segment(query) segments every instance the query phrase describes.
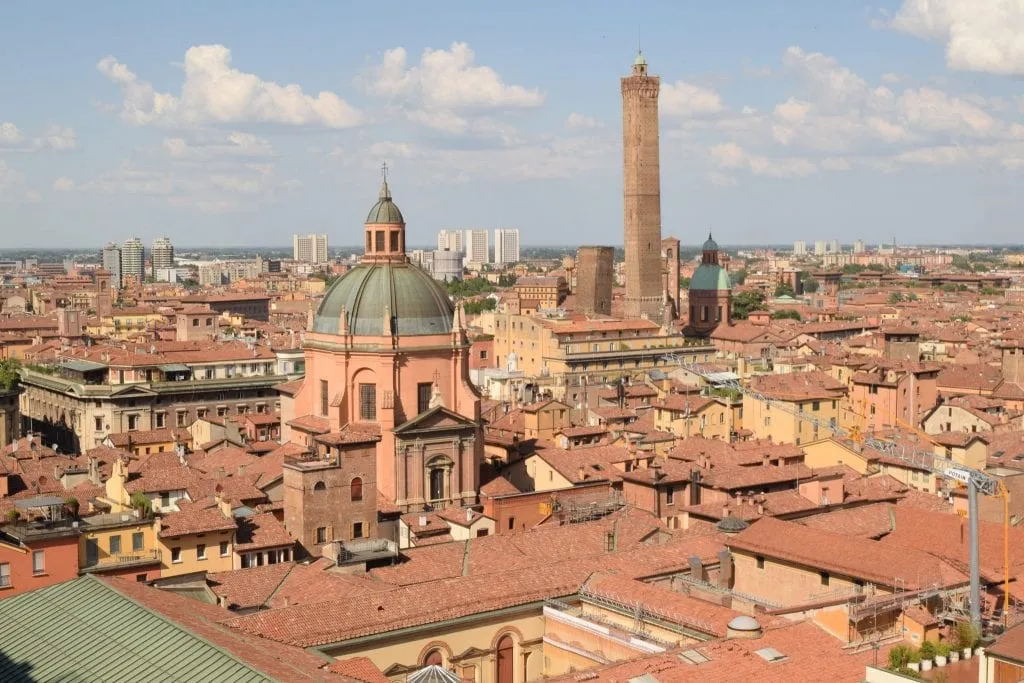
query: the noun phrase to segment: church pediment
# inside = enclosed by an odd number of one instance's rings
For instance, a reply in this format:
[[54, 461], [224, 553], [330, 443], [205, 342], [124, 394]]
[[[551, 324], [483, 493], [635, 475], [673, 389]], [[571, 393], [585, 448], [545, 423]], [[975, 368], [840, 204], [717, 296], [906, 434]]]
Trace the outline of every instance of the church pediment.
[[403, 438], [427, 432], [438, 432], [455, 430], [476, 429], [476, 423], [469, 419], [442, 406], [437, 406], [428, 410], [394, 429], [394, 433]]

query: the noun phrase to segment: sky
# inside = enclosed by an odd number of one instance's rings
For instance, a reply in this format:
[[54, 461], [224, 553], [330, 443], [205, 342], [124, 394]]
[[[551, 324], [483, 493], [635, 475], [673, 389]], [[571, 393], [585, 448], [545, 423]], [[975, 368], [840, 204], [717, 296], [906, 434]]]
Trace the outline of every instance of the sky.
[[379, 193], [382, 163], [387, 163], [390, 188], [407, 221], [408, 244], [432, 244], [438, 229], [519, 227], [523, 245], [622, 244], [621, 102], [618, 78], [628, 74], [639, 42], [653, 73], [660, 76], [662, 232], [696, 246], [710, 230], [722, 244], [783, 244], [797, 239], [916, 243], [1019, 243], [1024, 210], [1024, 0], [679, 0], [636, 3], [587, 0], [325, 2], [44, 2], [7, 0], [0, 10], [0, 247], [96, 247], [136, 235], [146, 242], [166, 234], [179, 246], [287, 246], [293, 232], [326, 232], [333, 246], [360, 244], [363, 219]]

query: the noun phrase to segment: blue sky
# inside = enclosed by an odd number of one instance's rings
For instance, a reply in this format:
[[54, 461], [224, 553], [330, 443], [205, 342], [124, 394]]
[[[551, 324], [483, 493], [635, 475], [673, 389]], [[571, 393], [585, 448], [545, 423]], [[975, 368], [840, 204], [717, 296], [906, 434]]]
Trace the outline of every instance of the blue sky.
[[635, 8], [616, 2], [348, 2], [2, 3], [0, 11], [0, 126], [0, 238], [3, 246], [98, 246], [109, 240], [167, 235], [179, 245], [286, 245], [293, 231], [327, 232], [333, 245], [359, 244], [362, 219], [376, 198], [382, 161], [389, 163], [392, 190], [408, 221], [410, 244], [429, 244], [439, 228], [520, 227], [524, 244], [622, 243], [619, 77], [628, 73], [639, 33], [653, 73], [661, 75], [663, 233], [696, 245], [710, 228], [724, 244], [824, 239], [1018, 243], [1024, 179], [1024, 4], [1015, 0], [762, 0], [646, 2]]

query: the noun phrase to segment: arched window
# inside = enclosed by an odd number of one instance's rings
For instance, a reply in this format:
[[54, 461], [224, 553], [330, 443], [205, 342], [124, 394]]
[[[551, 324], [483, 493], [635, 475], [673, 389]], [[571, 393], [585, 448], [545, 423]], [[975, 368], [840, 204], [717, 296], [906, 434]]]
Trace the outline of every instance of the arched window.
[[317, 481], [314, 486], [313, 490], [318, 492], [321, 491], [326, 491], [326, 486], [324, 482], [322, 481]]
[[350, 486], [351, 501], [355, 502], [357, 501], [361, 501], [363, 496], [363, 483], [361, 478], [357, 477], [352, 480]]
[[496, 649], [496, 683], [513, 683], [514, 678], [513, 639], [508, 635], [504, 635], [498, 642]]
[[436, 665], [441, 666], [443, 665], [443, 656], [440, 650], [436, 649], [432, 649], [425, 657], [423, 661], [423, 665], [426, 666]]

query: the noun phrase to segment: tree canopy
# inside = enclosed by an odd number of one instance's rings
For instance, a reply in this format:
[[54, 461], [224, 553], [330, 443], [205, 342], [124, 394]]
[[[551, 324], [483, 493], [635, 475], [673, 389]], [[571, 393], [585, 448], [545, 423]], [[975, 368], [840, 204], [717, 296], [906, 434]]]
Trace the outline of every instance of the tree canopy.
[[20, 362], [16, 359], [10, 358], [4, 360], [0, 360], [0, 389], [7, 390], [15, 389], [20, 381], [20, 377], [18, 370], [21, 366]]
[[752, 290], [733, 295], [732, 300], [732, 311], [734, 319], [747, 319], [751, 311], [760, 309], [764, 301], [764, 296], [761, 292]]

